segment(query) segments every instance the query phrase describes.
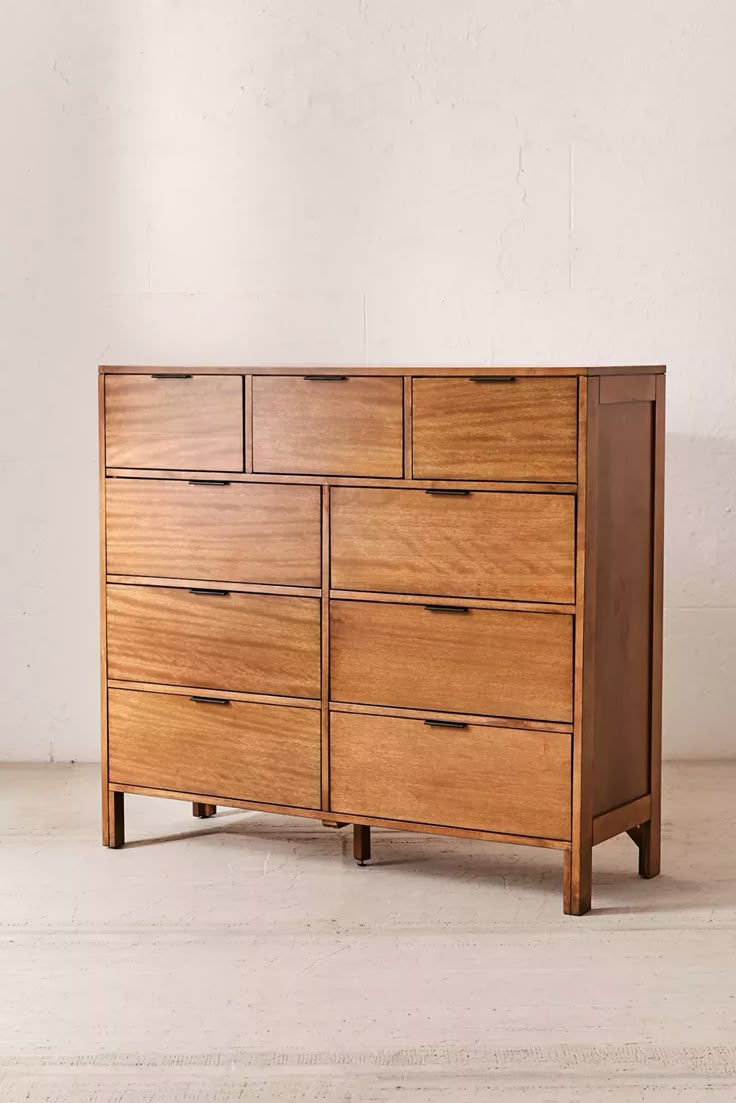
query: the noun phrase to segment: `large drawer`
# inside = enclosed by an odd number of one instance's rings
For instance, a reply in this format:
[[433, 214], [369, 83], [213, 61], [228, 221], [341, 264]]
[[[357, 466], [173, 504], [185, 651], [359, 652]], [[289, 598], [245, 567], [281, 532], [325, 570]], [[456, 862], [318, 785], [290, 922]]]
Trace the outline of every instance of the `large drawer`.
[[570, 838], [571, 766], [571, 736], [468, 724], [463, 728], [435, 727], [421, 720], [332, 712], [330, 728], [330, 768], [331, 812], [336, 813], [456, 827], [562, 840]]
[[105, 437], [107, 466], [212, 471], [242, 471], [244, 456], [243, 427], [243, 380], [241, 376], [185, 375], [106, 375], [105, 380]]
[[413, 386], [413, 474], [415, 478], [530, 481], [575, 483], [577, 475], [577, 380], [572, 378], [537, 379], [508, 377], [509, 381], [476, 382], [471, 378], [444, 378], [415, 378]]
[[109, 771], [110, 782], [190, 793], [309, 808], [320, 807], [320, 715], [317, 709], [234, 702], [225, 704], [193, 702], [189, 697], [163, 693], [113, 689], [108, 692]]
[[107, 479], [106, 494], [107, 526], [107, 571], [111, 574], [284, 585], [319, 586], [321, 577], [321, 536], [320, 487], [313, 486], [237, 483], [222, 485], [191, 484], [182, 480], [126, 479]]
[[320, 601], [312, 598], [215, 591], [128, 585], [107, 586], [107, 653], [109, 678], [275, 695], [316, 698], [320, 695]]
[[331, 585], [336, 588], [379, 592], [477, 597], [559, 603], [574, 602], [575, 499], [572, 495], [463, 492], [459, 494], [401, 489], [338, 487], [331, 490]]
[[449, 606], [440, 612], [421, 605], [335, 600], [331, 602], [330, 646], [331, 650], [331, 698], [337, 701], [561, 722], [572, 721], [572, 615], [500, 611], [469, 607], [465, 613]]
[[403, 392], [401, 378], [342, 376], [316, 378], [258, 376], [253, 378], [253, 466], [255, 472], [328, 475], [401, 477], [403, 472]]

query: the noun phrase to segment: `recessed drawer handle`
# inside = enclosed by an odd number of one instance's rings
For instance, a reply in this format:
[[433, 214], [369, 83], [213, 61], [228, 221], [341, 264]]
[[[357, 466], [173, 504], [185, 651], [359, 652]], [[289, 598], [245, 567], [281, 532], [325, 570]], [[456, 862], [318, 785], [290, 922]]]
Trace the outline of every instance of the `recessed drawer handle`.
[[306, 381], [324, 381], [328, 382], [343, 381], [348, 381], [349, 377], [345, 375], [313, 374], [302, 377]]
[[191, 379], [193, 375], [184, 373], [158, 373], [150, 375], [152, 379], [162, 380], [177, 379]]
[[222, 589], [194, 588], [190, 588], [189, 592], [194, 595], [209, 596], [230, 596], [230, 591]]
[[427, 611], [445, 613], [466, 614], [470, 612], [469, 607], [450, 605], [428, 604], [424, 606]]
[[517, 381], [517, 377], [513, 376], [474, 376], [469, 377], [469, 381], [477, 383], [499, 384], [506, 383], [514, 383]]
[[189, 484], [195, 486], [199, 485], [206, 486], [230, 486], [231, 482], [227, 480], [201, 479], [192, 479], [188, 480]]
[[447, 720], [431, 719], [424, 720], [425, 725], [433, 727], [443, 727], [457, 729], [466, 729], [469, 725], [466, 723]]
[[465, 496], [470, 496], [471, 491], [466, 489], [444, 488], [430, 488], [425, 490], [426, 494], [458, 497]]
[[224, 706], [230, 706], [230, 700], [205, 696], [194, 695], [190, 697], [190, 701], [197, 703], [210, 704]]

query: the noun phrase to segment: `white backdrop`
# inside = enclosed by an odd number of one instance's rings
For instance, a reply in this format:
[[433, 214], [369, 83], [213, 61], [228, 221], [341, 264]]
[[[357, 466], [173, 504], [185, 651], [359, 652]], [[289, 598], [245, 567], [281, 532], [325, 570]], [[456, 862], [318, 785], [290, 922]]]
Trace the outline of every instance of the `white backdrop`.
[[736, 4], [723, 0], [181, 0], [0, 0], [0, 418], [2, 533], [0, 758], [93, 760], [98, 754], [96, 365], [100, 362], [192, 364], [579, 364], [666, 362], [668, 366], [665, 753], [672, 757], [732, 755], [736, 748], [736, 260]]

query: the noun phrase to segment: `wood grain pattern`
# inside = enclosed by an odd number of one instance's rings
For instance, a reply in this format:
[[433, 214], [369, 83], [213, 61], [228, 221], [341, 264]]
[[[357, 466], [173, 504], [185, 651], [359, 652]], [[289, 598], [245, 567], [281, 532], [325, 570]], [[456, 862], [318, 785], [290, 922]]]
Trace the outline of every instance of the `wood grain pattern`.
[[330, 613], [329, 606], [331, 507], [331, 492], [329, 487], [322, 487], [322, 569], [323, 587], [321, 597], [321, 714], [321, 791], [322, 807], [327, 810], [330, 805], [329, 787], [330, 769], [329, 740], [329, 726], [330, 720], [328, 707], [330, 678]]
[[332, 806], [335, 813], [349, 815], [353, 813], [526, 835], [568, 839], [570, 832], [570, 779], [571, 755], [570, 736], [517, 731], [513, 729], [429, 727], [420, 721], [375, 716], [334, 713], [332, 720]]
[[[281, 705], [320, 711], [320, 698], [301, 698], [242, 692], [234, 690], [221, 690], [207, 686], [206, 696], [264, 704]], [[202, 692], [203, 687], [143, 682], [130, 679], [121, 680], [109, 678], [107, 687], [126, 690], [140, 690], [188, 697]]]
[[106, 506], [105, 501], [105, 420], [104, 415], [106, 378], [101, 374], [98, 378], [98, 475], [99, 483], [98, 516], [99, 529], [98, 542], [100, 573], [100, 629], [99, 644], [100, 664], [101, 772], [101, 824], [103, 845], [109, 845], [109, 811], [110, 803], [108, 785], [107, 704], [106, 607], [106, 585], [107, 563], [105, 529]]
[[109, 690], [110, 776], [114, 782], [217, 797], [205, 803], [225, 803], [230, 795], [268, 803], [319, 808], [320, 798], [320, 723], [317, 711], [239, 702], [222, 705], [200, 704], [182, 696], [121, 690]]
[[107, 567], [111, 574], [185, 577], [189, 579], [314, 586], [320, 586], [320, 492], [316, 487], [260, 484], [234, 484], [227, 486], [194, 485], [174, 480], [107, 479]]
[[577, 475], [577, 384], [575, 380], [517, 378], [515, 382], [482, 385], [468, 379], [433, 378], [413, 380], [413, 473], [420, 478], [478, 479], [563, 482], [575, 483]]
[[302, 378], [276, 377], [253, 379], [253, 463], [255, 472], [269, 472], [403, 477], [403, 404], [401, 379], [348, 377], [338, 381], [315, 381]]
[[[445, 710], [441, 711], [412, 708], [397, 708], [390, 706], [365, 705], [360, 703], [330, 701], [330, 712], [368, 713], [375, 715], [395, 716], [399, 718], [430, 719], [440, 719], [470, 723], [476, 726], [508, 727], [508, 718], [504, 718], [468, 713], [456, 713]], [[519, 718], [514, 718], [514, 728], [532, 731], [546, 731], [572, 735], [573, 725], [546, 721], [537, 721]]]
[[519, 613], [474, 609], [465, 614], [430, 611], [421, 606], [343, 601], [331, 601], [331, 695], [338, 701], [568, 722], [572, 717], [572, 618], [568, 615]]
[[[572, 604], [519, 601], [511, 601], [442, 594], [441, 599], [443, 605], [464, 606], [471, 600], [474, 608], [483, 608], [513, 611], [555, 613], [561, 612], [574, 613], [576, 606]], [[399, 594], [387, 592], [332, 589], [330, 593], [331, 598], [360, 601], [372, 601], [381, 603], [425, 605], [429, 600], [435, 600], [438, 595]]]
[[332, 490], [331, 578], [333, 588], [411, 594], [444, 595], [568, 603], [574, 601], [575, 503], [574, 496], [506, 494], [475, 492], [462, 496], [428, 493], [421, 491], [339, 487]]
[[[521, 493], [570, 494], [572, 489], [570, 483], [515, 482], [487, 480], [419, 479], [408, 479], [329, 475], [288, 474], [268, 473], [208, 472], [207, 478], [228, 480], [233, 483], [281, 484], [330, 485], [386, 487], [393, 489], [404, 487], [408, 489], [455, 488], [459, 485], [470, 490]], [[170, 471], [162, 469], [140, 469], [134, 470], [108, 466], [107, 473], [109, 477], [145, 479], [188, 480], [202, 478], [202, 471]]]
[[150, 375], [110, 375], [106, 388], [106, 461], [109, 466], [159, 468], [195, 468], [201, 471], [220, 470], [243, 471], [243, 383], [240, 377], [192, 375], [188, 378], [154, 378]]
[[600, 405], [596, 478], [596, 547], [594, 560], [596, 603], [594, 715], [591, 736], [594, 742], [593, 815], [599, 815], [642, 796], [649, 792], [650, 668], [652, 592], [653, 504], [652, 460], [654, 439], [653, 404], [648, 401]]
[[320, 603], [317, 599], [236, 593], [221, 595], [214, 591], [193, 593], [186, 589], [111, 585], [108, 589], [108, 671], [110, 678], [154, 683], [175, 684], [296, 697], [318, 697], [320, 693]]
[[[317, 586], [312, 587], [276, 585], [261, 583], [246, 583], [227, 581], [227, 589], [234, 592], [249, 593], [268, 593], [278, 595], [320, 598], [321, 588]], [[166, 586], [185, 589], [202, 587], [203, 583], [201, 579], [191, 579], [138, 575], [109, 574], [106, 579], [109, 584], [148, 586]], [[208, 579], [206, 585], [215, 588], [224, 588], [225, 580]]]

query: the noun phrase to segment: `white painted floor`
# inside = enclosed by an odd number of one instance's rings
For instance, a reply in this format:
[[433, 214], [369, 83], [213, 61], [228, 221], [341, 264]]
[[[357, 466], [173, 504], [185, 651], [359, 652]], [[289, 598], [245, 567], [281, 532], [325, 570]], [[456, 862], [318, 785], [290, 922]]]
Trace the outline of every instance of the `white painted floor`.
[[669, 766], [665, 773], [664, 874], [649, 883], [636, 877], [636, 850], [625, 836], [595, 850], [594, 912], [579, 920], [561, 914], [561, 854], [403, 833], [373, 831], [373, 864], [361, 870], [352, 861], [350, 832], [324, 829], [316, 822], [225, 810], [212, 821], [193, 820], [187, 803], [126, 797], [128, 847], [115, 853], [99, 846], [97, 770], [90, 766], [4, 766], [0, 771], [0, 1100], [15, 1103], [229, 1103], [233, 1101], [302, 1100], [326, 1103], [514, 1101], [635, 1103], [639, 1100], [736, 1101], [736, 767], [736, 763]]

